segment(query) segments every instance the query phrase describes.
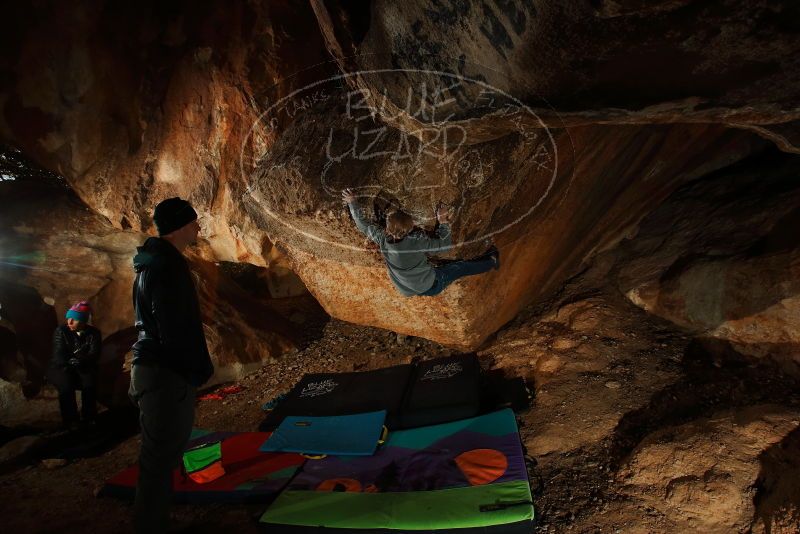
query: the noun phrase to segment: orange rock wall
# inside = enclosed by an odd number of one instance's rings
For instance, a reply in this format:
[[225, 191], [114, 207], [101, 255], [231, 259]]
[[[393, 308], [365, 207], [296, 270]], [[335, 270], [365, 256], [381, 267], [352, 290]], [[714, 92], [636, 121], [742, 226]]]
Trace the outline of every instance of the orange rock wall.
[[[421, 336], [463, 348], [475, 348], [524, 306], [547, 296], [597, 252], [621, 240], [636, 222], [679, 185], [741, 159], [760, 147], [758, 133], [792, 151], [791, 124], [798, 118], [797, 38], [780, 20], [797, 12], [794, 2], [728, 7], [721, 2], [595, 3], [580, 2], [431, 4], [426, 2], [377, 2], [358, 6], [330, 1], [197, 4], [185, 2], [167, 7], [155, 2], [129, 6], [89, 0], [68, 6], [58, 4], [10, 5], [2, 7], [4, 54], [0, 64], [0, 138], [65, 176], [83, 201], [119, 229], [146, 232], [153, 228], [148, 214], [159, 200], [176, 194], [191, 200], [198, 210], [208, 247], [203, 258], [268, 265], [279, 250], [332, 316]], [[431, 300], [401, 298], [390, 286], [379, 258], [363, 243], [337, 198], [342, 187], [358, 187], [368, 208], [374, 194], [391, 196], [428, 228], [437, 199], [455, 206], [456, 255], [464, 257], [480, 253], [491, 235], [503, 254], [503, 270], [459, 283]], [[408, 161], [374, 151], [404, 145], [416, 155]], [[361, 97], [361, 117], [352, 117], [352, 96]], [[383, 137], [377, 145], [364, 136], [371, 127]], [[406, 96], [412, 95], [421, 109], [408, 109]], [[339, 75], [315, 93], [313, 84]], [[299, 287], [285, 270], [286, 287]], [[352, 137], [354, 158], [345, 158]]]

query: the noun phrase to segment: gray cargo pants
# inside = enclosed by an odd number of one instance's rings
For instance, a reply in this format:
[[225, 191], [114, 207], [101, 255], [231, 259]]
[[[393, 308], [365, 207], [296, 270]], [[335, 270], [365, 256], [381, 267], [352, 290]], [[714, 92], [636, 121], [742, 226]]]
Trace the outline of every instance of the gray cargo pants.
[[167, 531], [169, 520], [169, 508], [172, 490], [172, 470], [181, 464], [182, 455], [192, 431], [196, 388], [188, 384], [181, 376], [166, 368], [134, 365], [131, 372], [130, 397], [140, 410], [141, 446], [139, 461], [140, 472], [136, 492], [134, 507], [134, 529], [136, 533], [161, 533]]

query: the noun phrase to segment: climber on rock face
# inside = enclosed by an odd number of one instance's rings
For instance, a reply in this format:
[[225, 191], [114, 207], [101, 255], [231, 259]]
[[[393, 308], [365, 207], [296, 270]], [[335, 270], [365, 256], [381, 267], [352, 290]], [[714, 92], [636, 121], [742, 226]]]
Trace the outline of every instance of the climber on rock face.
[[[58, 389], [60, 410], [64, 427], [71, 429], [78, 426], [79, 422], [84, 425], [90, 425], [94, 423], [96, 415], [96, 382], [101, 346], [101, 334], [98, 329], [88, 324], [92, 311], [87, 301], [81, 301], [72, 306], [66, 313], [66, 324], [58, 326], [54, 332], [53, 345], [53, 356], [48, 373], [48, 380]], [[81, 407], [80, 420], [75, 396], [76, 390], [81, 390]]]
[[173, 469], [179, 464], [193, 427], [196, 388], [205, 383], [214, 372], [206, 343], [197, 294], [189, 267], [183, 255], [184, 248], [196, 242], [199, 229], [196, 212], [187, 201], [174, 197], [163, 201], [156, 206], [153, 218], [160, 237], [150, 237], [138, 250], [133, 262], [136, 275], [133, 288], [133, 299], [138, 340], [132, 347], [133, 356], [129, 396], [139, 408], [142, 437], [139, 464], [140, 471], [134, 505], [134, 528], [137, 533], [167, 532]]
[[356, 196], [349, 188], [342, 191], [342, 200], [348, 207], [357, 228], [379, 247], [391, 280], [400, 293], [405, 296], [434, 296], [439, 294], [450, 284], [460, 278], [483, 273], [499, 267], [499, 251], [493, 246], [482, 256], [469, 260], [459, 260], [435, 267], [429, 263], [427, 255], [446, 252], [452, 248], [452, 241], [450, 223], [453, 214], [451, 209], [441, 206], [436, 209], [436, 216], [439, 223], [436, 237], [430, 237], [421, 232], [414, 232], [414, 221], [410, 215], [400, 210], [390, 211], [386, 216], [386, 228], [370, 222], [356, 202]]

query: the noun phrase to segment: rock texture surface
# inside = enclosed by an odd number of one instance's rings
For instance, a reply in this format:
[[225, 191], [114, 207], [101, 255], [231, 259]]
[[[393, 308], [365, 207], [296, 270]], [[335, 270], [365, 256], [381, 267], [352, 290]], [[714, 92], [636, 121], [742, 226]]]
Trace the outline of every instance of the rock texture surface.
[[32, 398], [26, 395], [20, 383], [16, 383], [0, 379], [0, 420], [2, 424], [11, 427], [26, 425], [39, 425], [43, 424], [55, 425], [60, 422], [60, 417], [57, 394], [54, 389], [46, 389]]
[[677, 427], [667, 428], [651, 435], [638, 446], [619, 475], [624, 485], [623, 491], [670, 518], [679, 530], [715, 533], [744, 532], [750, 529], [755, 517], [757, 482], [763, 468], [762, 457], [766, 451], [786, 438], [800, 426], [800, 413], [777, 406], [761, 405], [734, 412], [724, 412]]
[[[354, 72], [393, 68], [449, 72], [482, 80], [515, 96], [550, 118], [554, 107], [566, 125], [587, 123], [722, 122], [729, 124], [783, 124], [798, 118], [797, 27], [784, 22], [798, 15], [797, 6], [791, 3], [666, 1], [650, 2], [629, 1], [457, 2], [408, 2], [399, 4], [386, 0], [372, 3], [368, 13], [345, 2], [312, 2], [329, 49], [343, 69]], [[377, 87], [366, 73], [355, 80], [360, 86], [387, 92], [395, 103], [402, 102], [406, 89], [402, 84]], [[451, 104], [458, 119], [470, 114], [460, 98]], [[402, 117], [397, 122], [412, 123], [414, 118]]]
[[800, 219], [800, 184], [797, 179], [800, 163], [797, 158], [768, 150], [740, 164], [683, 188], [645, 218], [633, 233], [615, 249], [604, 254], [596, 261], [597, 269], [616, 281], [617, 287], [634, 303], [689, 330], [697, 336], [697, 344], [720, 359], [765, 358], [778, 362], [787, 371], [800, 376], [800, 241], [797, 230]]
[[[289, 2], [248, 5], [199, 7], [189, 2], [167, 9], [157, 3], [126, 7], [90, 1], [66, 8], [55, 6], [5, 6], [3, 20], [7, 23], [2, 71], [12, 77], [2, 89], [3, 111], [0, 126], [3, 137], [43, 165], [64, 175], [85, 203], [109, 219], [116, 228], [148, 231], [153, 206], [165, 197], [179, 195], [190, 200], [205, 215], [204, 230], [219, 260], [244, 261], [264, 265], [271, 246], [263, 231], [248, 225], [248, 220], [237, 216], [242, 158], [249, 159], [258, 144], [269, 142], [266, 138], [245, 139], [260, 113], [256, 100], [266, 98], [265, 91], [283, 77], [324, 59], [321, 38], [312, 33], [288, 31], [288, 27], [314, 28], [315, 21], [309, 7]], [[303, 79], [285, 83], [290, 88]]]
[[[649, 402], [649, 392], [671, 386], [680, 377], [676, 363], [683, 355], [678, 351], [664, 349], [656, 338], [640, 336], [641, 328], [634, 322], [643, 320], [634, 313], [620, 313], [620, 305], [600, 295], [568, 304], [533, 321], [518, 318], [479, 354], [492, 358], [499, 368], [515, 369], [526, 369], [528, 382], [536, 385], [536, 408], [527, 419], [528, 429], [523, 431], [528, 453], [538, 457], [554, 454], [569, 454], [610, 437], [618, 426], [624, 414], [641, 408]], [[635, 355], [635, 360], [621, 355]], [[657, 351], [647, 350], [654, 346], [658, 347]]]
[[[352, 4], [334, 2], [238, 4], [232, 7], [177, 5], [173, 11], [152, 3], [129, 8], [89, 0], [73, 7], [12, 5], [5, 7], [3, 82], [0, 92], [0, 137], [63, 175], [87, 204], [121, 229], [148, 231], [153, 204], [169, 195], [187, 196], [203, 215], [203, 230], [215, 260], [280, 266], [273, 275], [300, 289], [287, 265], [297, 272], [330, 314], [350, 321], [381, 326], [463, 348], [475, 348], [528, 303], [549, 294], [596, 252], [619, 241], [628, 229], [679, 185], [741, 159], [760, 145], [758, 134], [792, 151], [791, 121], [797, 119], [797, 44], [793, 3], [660, 2], [646, 7], [635, 2], [456, 3]], [[395, 202], [412, 212], [421, 226], [431, 228], [433, 205], [440, 199], [456, 207], [457, 256], [481, 253], [487, 237], [494, 239], [504, 255], [504, 272], [461, 282], [436, 299], [410, 301], [399, 297], [389, 284], [380, 261], [363, 245], [338, 202], [338, 189], [356, 186], [367, 207]]]

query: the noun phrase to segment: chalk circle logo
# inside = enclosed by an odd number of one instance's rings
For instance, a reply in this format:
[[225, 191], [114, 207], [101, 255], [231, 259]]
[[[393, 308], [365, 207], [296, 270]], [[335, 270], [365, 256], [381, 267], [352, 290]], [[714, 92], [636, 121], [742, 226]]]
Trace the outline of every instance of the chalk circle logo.
[[277, 223], [309, 239], [344, 249], [363, 250], [358, 246], [338, 241], [282, 212], [274, 192], [282, 186], [321, 189], [310, 182], [317, 181], [327, 199], [338, 203], [343, 189], [353, 190], [364, 218], [384, 225], [387, 211], [396, 208], [409, 212], [420, 227], [434, 227], [436, 205], [450, 206], [455, 219], [472, 223], [486, 215], [487, 196], [493, 195], [510, 209], [490, 214], [491, 221], [479, 221], [479, 228], [452, 245], [459, 246], [489, 240], [527, 219], [551, 195], [557, 174], [559, 148], [548, 126], [522, 101], [480, 79], [443, 71], [414, 69], [379, 69], [337, 74], [296, 89], [268, 104], [243, 143], [241, 169], [247, 188], [244, 194], [251, 196], [265, 213]]

